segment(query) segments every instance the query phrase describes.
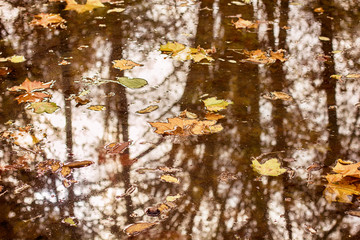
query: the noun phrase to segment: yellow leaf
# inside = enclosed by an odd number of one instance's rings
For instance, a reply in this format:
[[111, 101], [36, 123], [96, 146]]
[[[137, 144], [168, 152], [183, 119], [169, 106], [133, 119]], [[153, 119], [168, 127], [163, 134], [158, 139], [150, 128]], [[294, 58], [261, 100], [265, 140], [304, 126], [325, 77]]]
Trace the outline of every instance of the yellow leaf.
[[180, 182], [181, 181], [177, 178], [170, 175], [163, 175], [159, 178], [162, 180], [169, 183], [174, 183], [179, 184]]
[[136, 66], [143, 66], [143, 65], [136, 63], [130, 60], [120, 59], [122, 60], [114, 60], [113, 63], [113, 67], [121, 70], [128, 70], [134, 68]]
[[124, 231], [127, 235], [132, 236], [139, 234], [144, 231], [145, 231], [158, 224], [158, 223], [139, 222], [138, 222], [133, 224], [126, 226], [124, 230]]
[[106, 107], [101, 105], [93, 105], [87, 108], [90, 110], [97, 111], [101, 111], [106, 110]]
[[287, 170], [283, 168], [281, 168], [281, 165], [277, 158], [273, 158], [263, 163], [265, 164], [260, 164], [257, 159], [254, 159], [252, 162], [252, 166], [254, 170], [255, 171], [262, 175], [273, 176], [278, 176], [286, 172]]
[[152, 112], [158, 109], [160, 107], [157, 105], [151, 105], [143, 109], [136, 112], [136, 113], [143, 114]]
[[322, 36], [319, 36], [319, 40], [324, 41], [330, 41], [330, 38]]
[[202, 100], [204, 102], [205, 106], [208, 111], [216, 112], [227, 108], [228, 104], [229, 105], [234, 103], [231, 101], [222, 100], [218, 100], [217, 97], [213, 97]]
[[182, 197], [180, 196], [182, 195], [178, 194], [173, 196], [170, 195], [166, 197], [166, 201], [171, 202], [175, 201], [180, 198]]

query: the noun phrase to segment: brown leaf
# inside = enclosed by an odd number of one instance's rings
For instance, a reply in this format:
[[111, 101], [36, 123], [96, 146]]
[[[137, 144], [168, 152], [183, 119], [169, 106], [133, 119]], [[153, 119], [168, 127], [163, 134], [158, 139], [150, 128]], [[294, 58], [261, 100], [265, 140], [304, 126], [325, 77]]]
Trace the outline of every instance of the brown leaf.
[[253, 28], [258, 28], [258, 24], [247, 20], [245, 20], [239, 17], [239, 19], [235, 22], [232, 21], [232, 23], [235, 27], [236, 29]]
[[208, 120], [214, 120], [216, 121], [225, 117], [224, 115], [214, 113], [210, 112], [208, 112], [207, 114], [206, 112], [205, 118]]
[[63, 167], [67, 167], [72, 169], [73, 168], [80, 168], [89, 166], [95, 163], [92, 161], [73, 161], [75, 162], [68, 163], [64, 165], [63, 166]]
[[40, 13], [40, 14], [33, 16], [36, 18], [30, 22], [32, 23], [30, 24], [41, 26], [45, 28], [50, 27], [48, 26], [56, 27], [60, 26], [66, 22], [60, 15], [61, 14], [54, 14]]
[[66, 177], [70, 175], [72, 171], [71, 168], [67, 167], [62, 167], [61, 171], [61, 175], [64, 177]]
[[113, 67], [121, 70], [128, 70], [134, 68], [136, 66], [142, 66], [144, 65], [140, 64], [134, 62], [130, 60], [120, 59], [122, 60], [114, 60], [113, 63]]
[[12, 70], [7, 67], [0, 67], [0, 77], [8, 75]]
[[50, 88], [53, 83], [54, 82], [43, 83], [39, 81], [30, 81], [27, 77], [24, 82], [20, 85], [19, 86], [15, 86], [11, 88], [7, 89], [10, 91], [15, 91], [24, 90], [29, 93], [30, 92], [36, 91], [43, 90], [47, 88]]
[[282, 92], [271, 92], [266, 94], [265, 94], [262, 96], [266, 99], [273, 100], [280, 100], [289, 101], [293, 101], [293, 99], [289, 94]]
[[137, 223], [132, 224], [125, 227], [124, 231], [127, 235], [132, 236], [138, 235], [139, 234], [149, 229], [158, 224], [158, 223], [154, 222], [156, 223], [141, 222], [137, 222]]
[[160, 107], [157, 105], [151, 105], [141, 110], [137, 111], [136, 112], [136, 113], [143, 114], [152, 112], [158, 109]]
[[117, 154], [122, 153], [131, 145], [132, 141], [127, 141], [129, 142], [119, 143], [111, 143], [107, 145], [104, 147], [107, 153], [113, 154]]

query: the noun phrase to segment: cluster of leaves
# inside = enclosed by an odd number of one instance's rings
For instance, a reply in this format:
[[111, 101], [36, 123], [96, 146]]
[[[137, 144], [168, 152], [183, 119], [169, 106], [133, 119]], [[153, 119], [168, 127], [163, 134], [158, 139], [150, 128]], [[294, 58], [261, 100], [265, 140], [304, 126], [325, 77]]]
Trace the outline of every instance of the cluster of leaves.
[[21, 85], [12, 87], [7, 90], [14, 92], [18, 92], [22, 93], [14, 99], [20, 103], [32, 103], [27, 108], [33, 109], [35, 113], [40, 114], [45, 112], [48, 113], [54, 113], [59, 107], [55, 103], [47, 101], [51, 98], [51, 94], [47, 93], [45, 89], [49, 88], [53, 85], [53, 81], [47, 83], [43, 83], [39, 81], [31, 81], [27, 78]]
[[249, 58], [247, 58], [242, 61], [246, 61], [254, 63], [265, 64], [269, 64], [274, 63], [278, 60], [282, 62], [286, 61], [288, 59], [284, 58], [284, 56], [285, 50], [281, 49], [280, 49], [275, 52], [271, 51], [268, 53], [261, 50], [257, 50], [251, 51], [244, 50], [244, 54]]
[[64, 164], [57, 160], [51, 159], [43, 161], [37, 165], [37, 171], [39, 175], [43, 175], [47, 172], [58, 173], [63, 179], [63, 185], [67, 188], [71, 186], [71, 184], [78, 182], [70, 177], [73, 169], [76, 168], [80, 168], [89, 166], [93, 164], [95, 162], [89, 161], [75, 161], [70, 163]]
[[203, 101], [208, 112], [207, 112], [205, 116], [205, 120], [200, 120], [196, 114], [185, 110], [179, 114], [179, 116], [172, 118], [168, 118], [166, 122], [148, 122], [151, 126], [156, 128], [155, 133], [166, 135], [188, 136], [193, 135], [201, 135], [215, 133], [219, 132], [223, 130], [222, 124], [217, 124], [217, 120], [225, 117], [219, 114], [213, 113], [221, 110], [226, 109], [229, 104], [234, 104], [230, 101], [223, 100], [219, 100], [215, 97], [214, 97], [203, 100]]
[[189, 60], [193, 60], [195, 62], [199, 62], [203, 60], [204, 59], [208, 60], [210, 62], [215, 60], [211, 57], [208, 55], [215, 52], [215, 49], [204, 49], [199, 46], [200, 47], [194, 48], [188, 47], [184, 45], [177, 42], [168, 42], [167, 44], [163, 45], [160, 46], [160, 51], [164, 52], [169, 54], [174, 58], [181, 61]]
[[350, 161], [345, 161], [338, 159], [336, 166], [331, 170], [335, 173], [327, 174], [326, 178], [327, 182], [326, 187], [323, 193], [325, 197], [328, 202], [332, 202], [337, 201], [335, 202], [351, 203], [351, 195], [360, 195], [360, 173], [359, 166], [360, 168], [360, 163], [354, 163]]

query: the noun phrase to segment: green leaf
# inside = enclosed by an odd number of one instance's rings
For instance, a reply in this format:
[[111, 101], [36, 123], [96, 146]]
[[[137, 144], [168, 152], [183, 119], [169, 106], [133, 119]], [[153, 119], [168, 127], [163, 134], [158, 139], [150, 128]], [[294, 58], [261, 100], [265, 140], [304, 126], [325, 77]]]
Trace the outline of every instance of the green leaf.
[[263, 163], [265, 164], [260, 164], [257, 159], [254, 159], [252, 162], [252, 166], [254, 170], [255, 171], [262, 175], [273, 176], [278, 176], [286, 172], [287, 170], [283, 168], [281, 168], [281, 165], [277, 158], [273, 158]]
[[206, 107], [208, 111], [212, 111], [216, 112], [220, 110], [226, 109], [227, 106], [234, 103], [231, 101], [221, 100], [217, 100], [216, 96], [211, 98], [208, 98], [204, 100], [201, 100], [204, 102], [205, 106]]
[[54, 113], [57, 109], [61, 108], [55, 104], [57, 103], [49, 102], [35, 102], [30, 105], [30, 109], [31, 108], [33, 109], [35, 113], [39, 114], [44, 113], [50, 113], [48, 114]]
[[148, 83], [145, 79], [137, 78], [119, 77], [116, 78], [116, 79], [118, 83], [119, 83], [124, 86], [129, 88], [134, 89], [140, 88], [148, 84]]

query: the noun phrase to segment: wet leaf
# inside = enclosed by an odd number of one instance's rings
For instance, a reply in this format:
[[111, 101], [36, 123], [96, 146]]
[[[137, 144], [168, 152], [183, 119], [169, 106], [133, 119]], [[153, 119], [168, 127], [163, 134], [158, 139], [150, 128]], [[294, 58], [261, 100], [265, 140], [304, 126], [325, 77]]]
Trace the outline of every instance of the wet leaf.
[[108, 15], [110, 13], [120, 13], [126, 10], [124, 9], [126, 8], [114, 8], [107, 11]]
[[215, 51], [212, 49], [207, 50], [200, 47], [196, 48], [191, 48], [179, 43], [175, 42], [169, 42], [165, 45], [161, 45], [160, 47], [160, 51], [168, 53], [170, 53], [173, 58], [180, 61], [191, 60], [191, 59], [195, 61], [195, 62], [199, 62], [204, 59], [208, 60], [209, 61], [213, 61], [214, 59], [208, 55], [211, 53]]
[[252, 166], [254, 170], [255, 171], [262, 175], [271, 176], [278, 176], [286, 172], [287, 170], [283, 168], [281, 168], [281, 165], [277, 158], [273, 158], [269, 160], [267, 160], [264, 164], [260, 164], [257, 159], [254, 159], [252, 162]]
[[347, 78], [360, 78], [360, 74], [350, 74], [345, 77]]
[[89, 106], [87, 109], [95, 111], [102, 111], [106, 110], [106, 107], [102, 105], [91, 105], [93, 106]]
[[199, 117], [194, 113], [190, 112], [186, 110], [182, 111], [179, 115], [179, 117], [184, 118], [195, 119]]
[[143, 114], [149, 113], [154, 111], [158, 109], [160, 107], [157, 105], [151, 105], [143, 109], [136, 112], [136, 113]]
[[26, 60], [24, 56], [15, 55], [10, 57], [4, 58], [0, 58], [0, 62], [4, 62], [9, 61], [13, 63], [17, 63], [24, 62]]
[[239, 19], [235, 22], [232, 21], [232, 23], [235, 27], [237, 29], [255, 28], [258, 28], [258, 24], [247, 20], [245, 20], [239, 17]]
[[50, 160], [46, 160], [42, 162], [39, 163], [36, 168], [39, 175], [42, 175], [48, 171], [52, 171], [50, 172], [54, 173], [59, 170], [62, 166], [61, 162], [57, 160], [51, 159]]
[[30, 22], [33, 25], [43, 26], [42, 27], [46, 28], [50, 26], [52, 27], [56, 27], [60, 26], [66, 22], [60, 15], [61, 14], [54, 14], [40, 13], [40, 14], [33, 16], [36, 18]]
[[293, 99], [289, 94], [282, 92], [271, 92], [267, 94], [265, 94], [262, 96], [266, 99], [273, 100], [280, 100], [289, 101], [293, 101]]
[[287, 58], [284, 57], [285, 51], [286, 50], [280, 49], [275, 52], [271, 51], [270, 50], [269, 54], [260, 50], [249, 51], [245, 50], [244, 49], [244, 54], [248, 56], [249, 57], [245, 59], [242, 61], [247, 61], [255, 63], [266, 64], [270, 64], [275, 62], [278, 60], [282, 62], [287, 61]]
[[166, 201], [168, 202], [172, 202], [177, 200], [178, 199], [182, 197], [180, 194], [179, 194], [172, 196], [170, 195], [166, 197]]
[[79, 13], [83, 13], [85, 12], [94, 10], [96, 8], [106, 7], [101, 2], [101, 0], [87, 0], [86, 4], [79, 4], [74, 0], [66, 0], [67, 4], [65, 9], [63, 10], [73, 10]]
[[47, 93], [41, 92], [29, 92], [31, 93], [22, 94], [15, 98], [15, 100], [17, 100], [20, 105], [20, 103], [29, 102], [40, 102], [44, 100], [46, 98], [51, 98], [51, 95]]
[[330, 38], [323, 36], [319, 36], [319, 40], [324, 41], [330, 41]]
[[169, 183], [174, 183], [179, 184], [180, 182], [181, 181], [177, 178], [170, 175], [163, 175], [159, 178], [162, 180]]
[[117, 154], [122, 153], [131, 145], [132, 141], [127, 141], [129, 142], [117, 143], [111, 143], [107, 145], [104, 147], [107, 153], [113, 154]]
[[216, 112], [227, 108], [228, 104], [229, 105], [234, 103], [231, 101], [223, 100], [219, 100], [215, 97], [211, 97], [213, 98], [208, 98], [204, 100], [201, 100], [204, 102], [205, 106], [206, 107], [208, 111]]
[[359, 178], [360, 180], [360, 170], [358, 169], [360, 166], [360, 162], [357, 163], [345, 164], [341, 161], [338, 161], [336, 165], [333, 169], [333, 171], [337, 173], [342, 175], [344, 177], [352, 177]]
[[210, 112], [208, 112], [207, 114], [206, 112], [205, 118], [208, 120], [214, 120], [216, 121], [225, 117], [224, 115], [214, 113]]
[[75, 161], [71, 163], [64, 164], [63, 167], [67, 167], [72, 169], [73, 168], [80, 168], [89, 166], [95, 163], [92, 161]]
[[121, 70], [128, 70], [134, 68], [136, 66], [143, 66], [143, 65], [136, 63], [130, 60], [120, 59], [122, 60], [114, 60], [113, 63], [113, 67]]
[[65, 167], [63, 166], [61, 170], [61, 172], [60, 172], [63, 177], [66, 177], [70, 175], [72, 171], [71, 168], [67, 167]]
[[76, 218], [70, 217], [63, 219], [62, 222], [70, 225], [71, 226], [77, 227], [77, 225], [74, 220]]
[[144, 79], [140, 78], [135, 78], [121, 77], [117, 77], [116, 79], [118, 82], [119, 83], [125, 87], [132, 88], [130, 89], [135, 89], [143, 87], [149, 83]]
[[59, 109], [59, 106], [56, 105], [56, 103], [50, 102], [35, 102], [30, 105], [30, 109], [31, 107], [35, 113], [39, 114], [46, 113], [51, 114], [55, 112], [55, 111]]
[[346, 184], [336, 183], [337, 184], [332, 183], [328, 183], [325, 188], [324, 193], [325, 199], [329, 202], [334, 202], [351, 203], [351, 201], [349, 197], [353, 195], [360, 195], [360, 190], [359, 185], [350, 184]]
[[151, 126], [156, 128], [155, 133], [169, 135], [178, 135], [182, 136], [197, 135], [201, 135], [215, 133], [223, 130], [222, 125], [215, 125], [217, 121], [203, 120], [204, 121], [194, 119], [182, 118], [177, 117], [175, 118], [167, 118], [168, 122], [148, 122]]
[[158, 224], [158, 223], [139, 222], [138, 222], [133, 224], [126, 226], [124, 230], [124, 231], [127, 235], [132, 236], [138, 235], [139, 234], [149, 229]]
[[17, 91], [24, 90], [27, 92], [31, 92], [36, 91], [43, 90], [47, 88], [50, 88], [53, 83], [54, 82], [51, 82], [43, 83], [39, 81], [30, 81], [27, 77], [24, 82], [21, 85], [12, 87], [7, 90], [12, 91]]

